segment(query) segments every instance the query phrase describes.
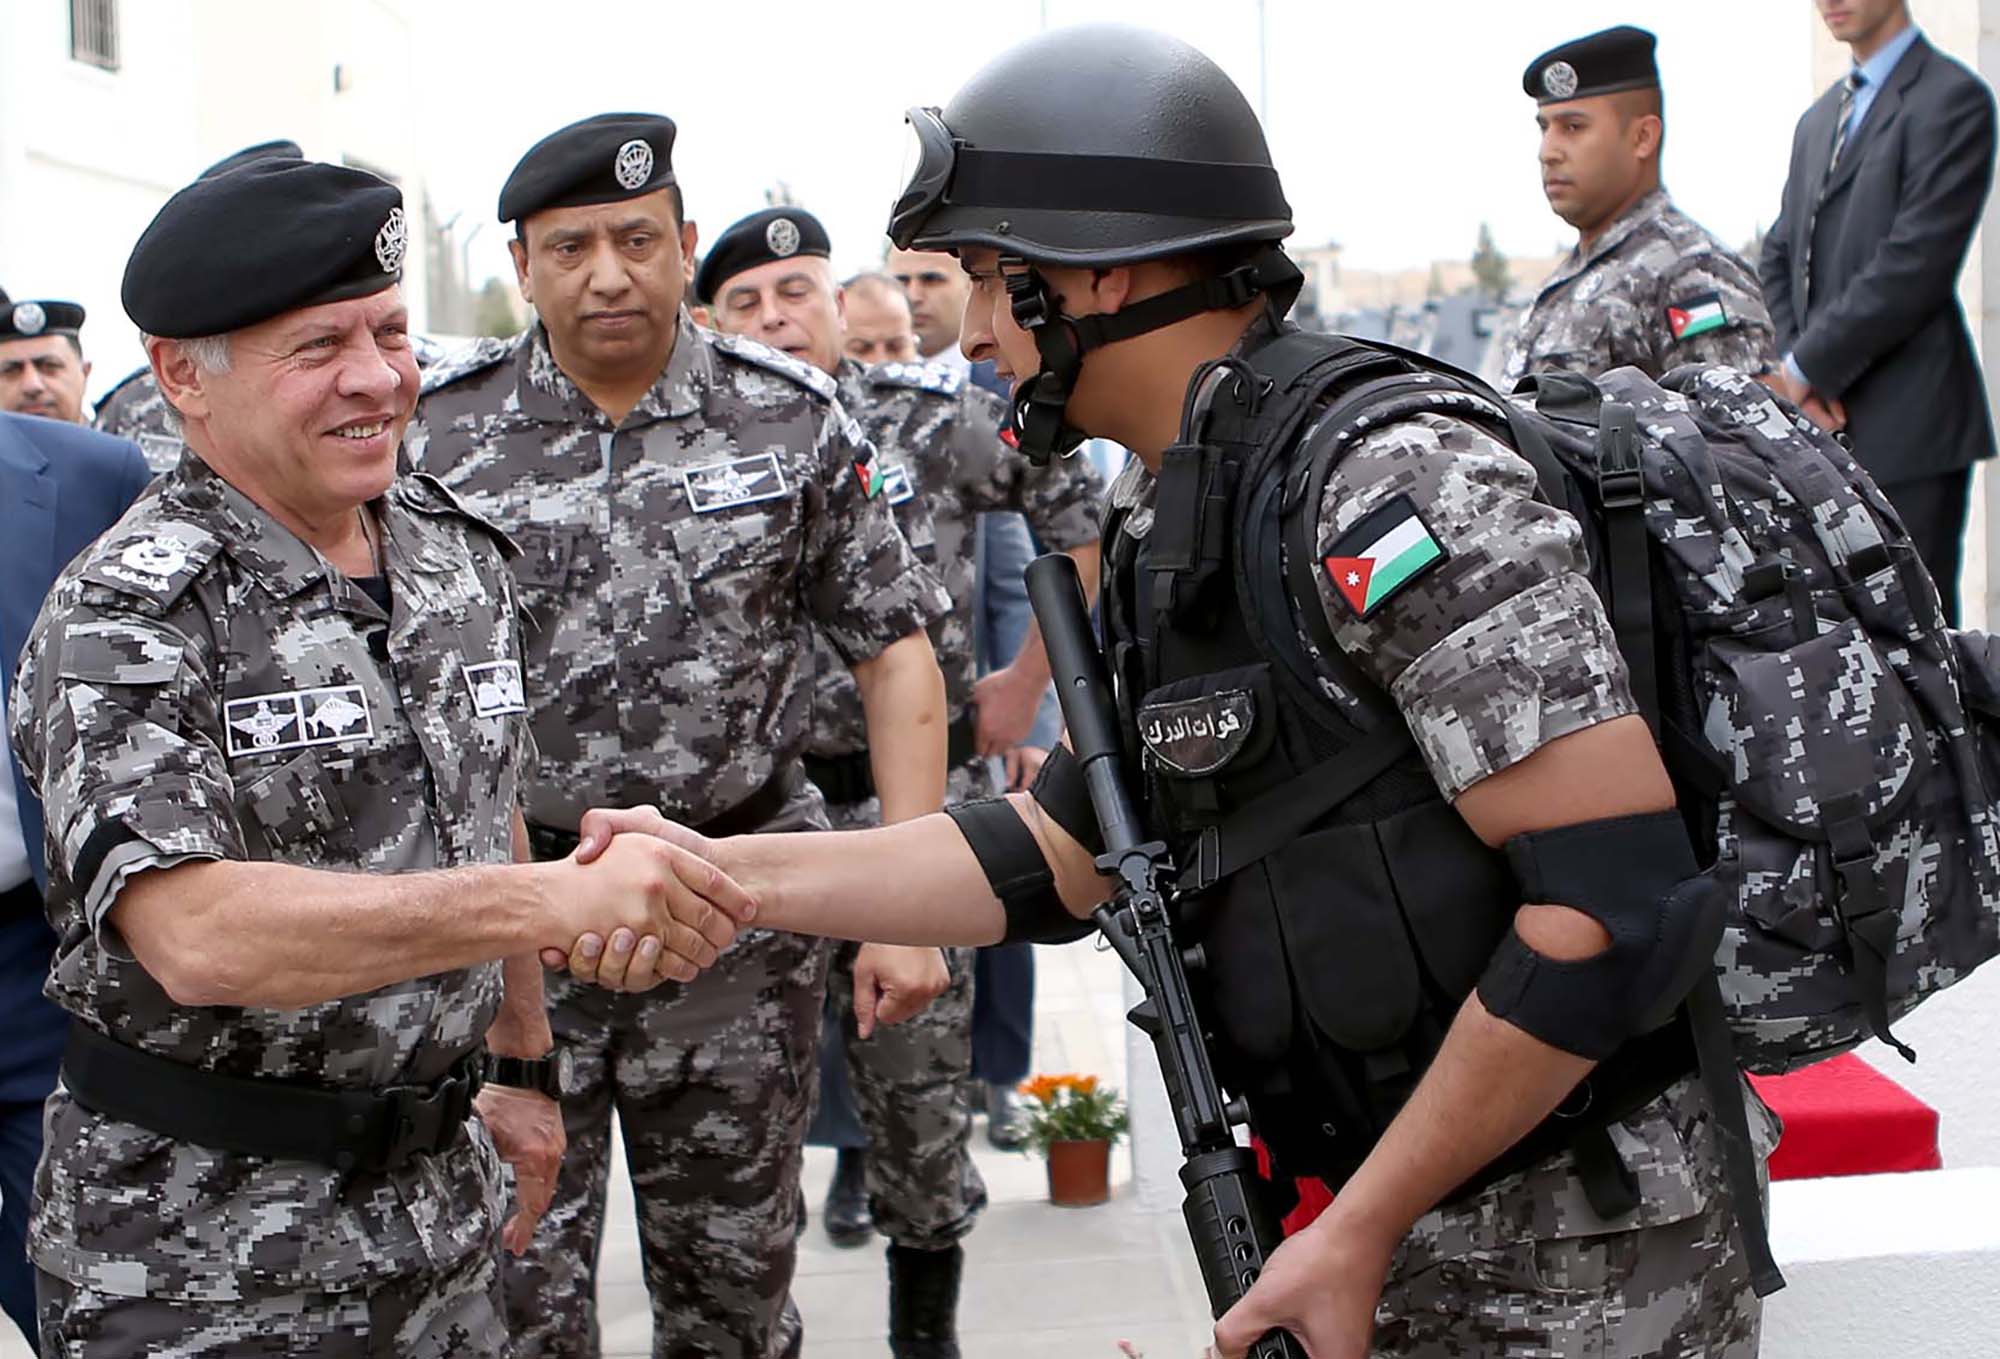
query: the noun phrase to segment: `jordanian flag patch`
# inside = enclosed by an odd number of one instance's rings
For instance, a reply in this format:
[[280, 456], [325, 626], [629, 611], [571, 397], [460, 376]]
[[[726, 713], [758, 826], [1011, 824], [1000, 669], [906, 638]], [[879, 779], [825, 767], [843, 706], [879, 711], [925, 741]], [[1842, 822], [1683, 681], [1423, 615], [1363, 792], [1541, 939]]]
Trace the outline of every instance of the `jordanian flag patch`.
[[1731, 321], [1719, 292], [1712, 291], [1690, 297], [1666, 308], [1666, 317], [1674, 340], [1679, 341], [1726, 327]]
[[1409, 496], [1400, 494], [1359, 521], [1334, 543], [1323, 564], [1333, 586], [1359, 618], [1367, 618], [1404, 588], [1446, 559], [1447, 553], [1422, 520]]
[[866, 498], [875, 498], [881, 495], [888, 483], [887, 469], [881, 464], [872, 443], [861, 441], [860, 450], [851, 465]]

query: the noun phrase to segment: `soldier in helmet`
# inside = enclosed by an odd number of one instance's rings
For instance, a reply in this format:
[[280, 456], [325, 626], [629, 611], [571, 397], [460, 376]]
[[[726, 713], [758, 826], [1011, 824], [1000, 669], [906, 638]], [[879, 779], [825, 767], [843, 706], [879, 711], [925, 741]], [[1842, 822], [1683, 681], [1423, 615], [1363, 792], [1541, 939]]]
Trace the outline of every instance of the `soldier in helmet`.
[[[1013, 379], [1024, 453], [1047, 457], [1095, 434], [1130, 448], [1105, 525], [1104, 631], [1145, 834], [1167, 842], [1180, 873], [1174, 908], [1220, 1072], [1285, 1175], [1320, 1177], [1339, 1190], [1326, 1214], [1283, 1244], [1215, 1331], [1215, 1350], [1232, 1359], [1272, 1328], [1291, 1330], [1314, 1356], [1567, 1353], [1581, 1345], [1619, 1356], [1751, 1356], [1757, 1348], [1758, 1184], [1752, 1160], [1722, 1154], [1771, 1131], [1732, 1073], [1716, 1097], [1698, 1079], [1683, 999], [1711, 967], [1716, 937], [1697, 864], [1602, 607], [1583, 575], [1578, 524], [1542, 502], [1495, 399], [1462, 386], [1437, 406], [1412, 398], [1442, 379], [1390, 353], [1284, 323], [1301, 276], [1278, 248], [1292, 217], [1253, 110], [1215, 64], [1175, 38], [1116, 25], [1047, 32], [996, 58], [940, 110], [912, 109], [918, 167], [891, 220], [898, 245], [955, 252], [973, 284], [961, 343]], [[614, 830], [651, 830], [722, 865], [759, 899], [763, 924], [951, 945], [1068, 936], [1107, 887], [1092, 865], [1096, 826], [1077, 760], [1056, 751], [1029, 793], [827, 840], [707, 837], [638, 810], [589, 820], [590, 850]]]
[[[779, 347], [829, 375], [884, 462], [884, 493], [913, 542], [931, 544], [953, 608], [931, 631], [948, 692], [948, 799], [958, 803], [997, 794], [993, 762], [976, 752], [973, 710], [973, 531], [976, 514], [995, 511], [1024, 512], [1050, 549], [1068, 552], [1095, 589], [1100, 484], [1089, 461], [1077, 457], [1033, 467], [1001, 441], [1002, 403], [949, 366], [908, 362], [866, 366], [839, 355], [846, 298], [833, 284], [826, 231], [809, 212], [776, 206], [750, 215], [721, 233], [696, 278], [697, 296], [711, 306], [718, 329]], [[971, 1073], [972, 950], [951, 949], [952, 987], [921, 1017], [886, 1031], [873, 1026], [873, 980], [848, 946], [837, 954], [829, 1005], [830, 1041], [843, 1043], [864, 1139], [842, 1147], [823, 1222], [836, 1244], [859, 1245], [877, 1228], [889, 1238], [890, 1344], [896, 1359], [953, 1359], [962, 1238], [985, 1203], [985, 1190], [968, 1152], [969, 1117], [960, 1089]], [[822, 790], [837, 830], [895, 821], [876, 797], [861, 696], [833, 647], [822, 646], [807, 771]]]
[[[810, 735], [816, 633], [830, 642], [859, 692], [885, 817], [937, 809], [945, 790], [944, 687], [926, 630], [950, 602], [894, 526], [885, 466], [822, 370], [762, 344], [697, 328], [683, 307], [692, 237], [671, 162], [675, 124], [654, 114], [604, 114], [559, 129], [527, 151], [500, 192], [499, 219], [514, 224], [513, 260], [537, 320], [513, 342], [492, 342], [431, 371], [410, 442], [415, 456], [525, 548], [514, 567], [535, 625], [526, 648], [539, 758], [527, 799], [528, 830], [542, 859], [567, 859], [585, 808], [644, 801], [721, 832], [826, 829], [824, 802], [799, 765]], [[614, 999], [561, 978], [551, 988], [551, 1020], [582, 1075], [564, 1110], [571, 1145], [548, 1231], [506, 1277], [520, 1355], [595, 1355], [595, 1283], [615, 1106], [636, 1193], [657, 1353], [772, 1359], [803, 1343], [790, 1291], [800, 1220], [799, 1182], [830, 950], [818, 939], [751, 930], [700, 985]], [[936, 947], [864, 949], [881, 1019], [914, 1014], [949, 983]], [[652, 972], [627, 938], [610, 941], [620, 971]]]
[[1724, 363], [1758, 376], [1774, 366], [1773, 332], [1754, 271], [1745, 261], [1674, 205], [1661, 180], [1665, 125], [1653, 33], [1621, 25], [1556, 47], [1531, 61], [1523, 76], [1524, 89], [1537, 104], [1543, 190], [1553, 211], [1579, 233], [1577, 246], [1540, 289], [1515, 334], [1503, 372], [1506, 381], [1557, 368], [1592, 375], [1629, 364], [1656, 378], [1682, 363]]

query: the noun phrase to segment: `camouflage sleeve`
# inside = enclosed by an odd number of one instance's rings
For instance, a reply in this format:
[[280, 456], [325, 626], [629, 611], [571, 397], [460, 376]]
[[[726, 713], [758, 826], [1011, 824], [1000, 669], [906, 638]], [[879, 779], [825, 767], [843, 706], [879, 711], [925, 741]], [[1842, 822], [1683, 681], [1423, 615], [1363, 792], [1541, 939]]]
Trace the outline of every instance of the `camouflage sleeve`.
[[233, 804], [234, 789], [222, 750], [220, 718], [204, 664], [185, 635], [164, 621], [89, 602], [85, 587], [72, 580], [64, 584], [26, 650], [13, 718], [14, 738], [24, 769], [44, 802], [52, 872], [69, 881], [88, 928], [96, 932], [122, 884], [139, 871], [195, 859], [243, 858], [246, 850]]
[[877, 469], [879, 454], [838, 402], [830, 404], [818, 436], [822, 482], [821, 510], [808, 532], [807, 606], [829, 640], [848, 663], [871, 658], [905, 636], [923, 629], [949, 611], [950, 601], [934, 574], [920, 562], [892, 517]]
[[1663, 372], [1684, 363], [1723, 364], [1756, 376], [1776, 368], [1774, 331], [1757, 280], [1745, 263], [1726, 251], [1715, 250], [1686, 254], [1661, 281], [1659, 296], [1663, 312], [1658, 333], [1663, 337], [1658, 369]]
[[1060, 552], [1099, 541], [1104, 487], [1094, 464], [1080, 452], [1037, 467], [1000, 437], [1005, 406], [993, 394], [970, 384], [964, 389], [953, 442], [954, 465], [969, 486], [968, 511], [1018, 511], [1026, 518], [1042, 545]]
[[1317, 528], [1320, 601], [1341, 648], [1396, 701], [1440, 787], [1449, 798], [1525, 758], [1556, 738], [1636, 710], [1608, 621], [1582, 570], [1579, 531], [1573, 519], [1534, 500], [1534, 472], [1513, 450], [1464, 422], [1426, 414], [1377, 430], [1347, 452], [1328, 479]]

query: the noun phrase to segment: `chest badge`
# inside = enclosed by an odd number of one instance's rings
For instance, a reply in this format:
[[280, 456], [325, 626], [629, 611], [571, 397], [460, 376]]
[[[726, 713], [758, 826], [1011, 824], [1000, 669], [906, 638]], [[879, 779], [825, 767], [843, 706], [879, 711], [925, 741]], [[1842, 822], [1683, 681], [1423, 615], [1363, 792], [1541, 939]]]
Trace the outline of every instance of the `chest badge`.
[[1256, 717], [1254, 697], [1249, 690], [1233, 689], [1182, 700], [1157, 702], [1141, 707], [1137, 727], [1148, 750], [1163, 765], [1184, 775], [1205, 775], [1224, 767], [1246, 746]]
[[691, 509], [697, 513], [710, 513], [743, 504], [782, 497], [787, 491], [783, 470], [775, 453], [764, 453], [689, 469], [681, 473]]
[[886, 464], [881, 468], [882, 482], [882, 496], [890, 506], [897, 506], [913, 499], [914, 489], [907, 467], [901, 464]]
[[526, 711], [524, 685], [519, 661], [503, 660], [476, 664], [468, 664], [463, 667], [464, 677], [473, 701], [475, 715], [482, 717], [495, 716]]
[[226, 747], [230, 757], [268, 753], [285, 749], [363, 741], [373, 736], [372, 720], [364, 690], [358, 684], [276, 693], [228, 700], [225, 706]]

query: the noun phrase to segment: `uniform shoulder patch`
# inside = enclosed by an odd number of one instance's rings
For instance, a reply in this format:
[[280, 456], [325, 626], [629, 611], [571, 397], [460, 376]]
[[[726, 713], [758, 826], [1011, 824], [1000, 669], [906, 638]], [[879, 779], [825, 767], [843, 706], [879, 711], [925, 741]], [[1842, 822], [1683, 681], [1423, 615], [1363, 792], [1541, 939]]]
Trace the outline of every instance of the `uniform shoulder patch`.
[[1322, 564], [1334, 589], [1358, 618], [1366, 619], [1397, 594], [1447, 559], [1448, 553], [1423, 520], [1409, 495], [1398, 495], [1366, 515], [1333, 543]]
[[119, 526], [99, 540], [81, 562], [77, 574], [82, 579], [140, 601], [157, 612], [168, 608], [222, 551], [220, 538], [198, 524], [147, 516]]
[[467, 344], [450, 350], [423, 369], [420, 392], [425, 395], [490, 369], [511, 357], [525, 338], [525, 334], [506, 339], [480, 337]]
[[877, 365], [867, 371], [871, 384], [878, 388], [909, 388], [947, 396], [956, 395], [966, 384], [966, 377], [963, 371], [941, 362], [915, 363], [890, 362]]
[[705, 338], [720, 352], [745, 362], [777, 373], [829, 400], [836, 399], [837, 389], [834, 380], [821, 370], [760, 342], [743, 337], [719, 332], [703, 332]]
[[1678, 341], [1727, 327], [1732, 321], [1720, 292], [1711, 290], [1689, 296], [1667, 306], [1664, 313], [1674, 340]]

